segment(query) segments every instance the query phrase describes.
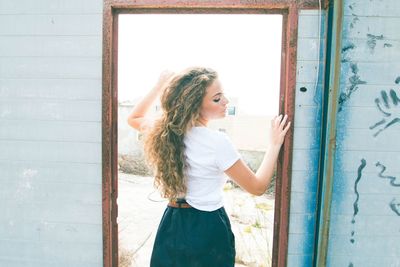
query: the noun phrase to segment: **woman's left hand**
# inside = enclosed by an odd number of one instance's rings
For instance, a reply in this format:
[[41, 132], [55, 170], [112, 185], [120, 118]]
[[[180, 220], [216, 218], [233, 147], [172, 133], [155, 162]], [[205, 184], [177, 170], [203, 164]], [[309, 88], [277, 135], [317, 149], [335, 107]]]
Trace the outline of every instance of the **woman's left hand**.
[[282, 119], [282, 115], [277, 116], [271, 120], [271, 124], [270, 143], [271, 145], [280, 146], [281, 146], [284, 140], [284, 138], [291, 124], [291, 122], [286, 123], [288, 117], [287, 113]]

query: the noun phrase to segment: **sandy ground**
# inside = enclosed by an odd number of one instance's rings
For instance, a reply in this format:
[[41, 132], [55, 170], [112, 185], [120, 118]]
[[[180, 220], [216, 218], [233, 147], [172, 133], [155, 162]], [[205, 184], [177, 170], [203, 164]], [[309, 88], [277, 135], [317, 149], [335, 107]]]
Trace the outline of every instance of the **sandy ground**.
[[[124, 258], [129, 260], [130, 256], [133, 258], [131, 264], [124, 265], [120, 259], [121, 267], [145, 267], [149, 266], [149, 261], [154, 240], [158, 225], [167, 203], [158, 193], [153, 187], [153, 181], [151, 177], [143, 177], [119, 173], [118, 200], [119, 247], [120, 254], [125, 254]], [[270, 196], [255, 197], [236, 188], [227, 183], [225, 190], [225, 208], [230, 218], [236, 242], [236, 266], [263, 267], [270, 266], [272, 249], [273, 223], [274, 199]]]

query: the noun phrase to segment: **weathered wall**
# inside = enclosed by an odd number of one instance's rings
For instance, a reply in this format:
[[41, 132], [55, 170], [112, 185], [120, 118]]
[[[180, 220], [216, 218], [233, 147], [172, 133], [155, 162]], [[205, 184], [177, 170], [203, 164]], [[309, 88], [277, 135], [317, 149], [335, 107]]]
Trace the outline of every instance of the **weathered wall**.
[[[314, 237], [314, 231], [316, 216], [316, 204], [317, 180], [319, 149], [320, 145], [322, 84], [324, 71], [323, 64], [324, 60], [325, 28], [325, 10], [319, 13], [318, 10], [300, 10], [299, 16], [298, 27], [297, 71], [296, 80], [295, 109], [292, 175], [290, 207], [289, 232], [288, 257], [287, 266], [312, 266], [312, 260]], [[320, 39], [318, 36], [318, 28], [320, 31]], [[321, 67], [318, 72], [317, 66]], [[320, 53], [318, 57], [318, 49]], [[316, 82], [318, 74], [318, 82]]]
[[[0, 208], [2, 212], [0, 219], [0, 266], [102, 266], [101, 167], [101, 86], [102, 0], [62, 0], [18, 1], [0, 0], [0, 184]], [[328, 266], [399, 266], [400, 218], [400, 146], [396, 139], [399, 135], [400, 109], [400, 33], [396, 27], [400, 22], [400, 3], [396, 0], [345, 0], [345, 11], [342, 47], [342, 64], [340, 110], [337, 115], [337, 148], [335, 162], [332, 207], [328, 253]], [[289, 234], [288, 266], [311, 266], [314, 237], [320, 124], [321, 118], [321, 84], [314, 90], [317, 71], [318, 11], [302, 10], [299, 18], [297, 80], [295, 110], [293, 163]], [[321, 45], [323, 49], [325, 20], [323, 15], [321, 29]], [[319, 81], [322, 81], [323, 69], [320, 68]]]
[[400, 145], [398, 141], [400, 130], [400, 33], [398, 27], [400, 20], [400, 2], [396, 0], [345, 0], [341, 56], [341, 76], [339, 108], [337, 115], [337, 140], [334, 170], [334, 179], [327, 263], [328, 266], [372, 266], [400, 266]]
[[85, 266], [102, 266], [101, 145], [101, 94], [102, 0], [42, 0], [38, 1], [22, 0], [16, 1], [0, 0], [0, 185], [0, 266]]

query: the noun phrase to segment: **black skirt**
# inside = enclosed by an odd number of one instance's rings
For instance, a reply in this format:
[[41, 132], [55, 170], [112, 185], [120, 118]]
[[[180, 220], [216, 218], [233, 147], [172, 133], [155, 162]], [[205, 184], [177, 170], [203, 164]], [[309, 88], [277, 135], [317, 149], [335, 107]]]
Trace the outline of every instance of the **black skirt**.
[[211, 212], [203, 211], [193, 208], [176, 208], [168, 206], [165, 210], [158, 229], [152, 253], [150, 267], [233, 267], [235, 260], [235, 238], [231, 228], [230, 222], [224, 207]]

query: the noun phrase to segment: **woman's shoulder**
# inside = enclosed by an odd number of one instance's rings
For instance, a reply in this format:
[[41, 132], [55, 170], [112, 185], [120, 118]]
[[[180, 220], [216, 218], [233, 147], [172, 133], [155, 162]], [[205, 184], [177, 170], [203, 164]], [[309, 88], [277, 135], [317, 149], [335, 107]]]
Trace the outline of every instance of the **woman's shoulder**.
[[218, 144], [227, 142], [228, 141], [229, 143], [230, 139], [229, 136], [224, 132], [214, 129], [207, 127], [194, 127], [194, 134], [198, 135], [211, 141]]
[[198, 142], [203, 144], [214, 145], [220, 140], [219, 133], [216, 131], [207, 127], [199, 127], [195, 126], [195, 127], [190, 128], [188, 132], [185, 135], [185, 141], [189, 141], [190, 142], [191, 140], [197, 143]]

